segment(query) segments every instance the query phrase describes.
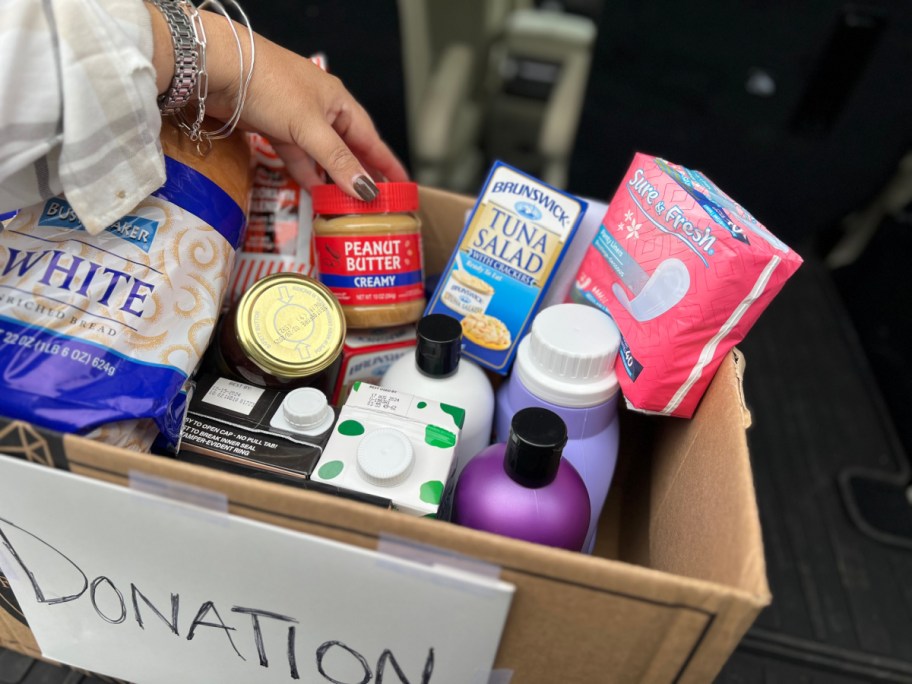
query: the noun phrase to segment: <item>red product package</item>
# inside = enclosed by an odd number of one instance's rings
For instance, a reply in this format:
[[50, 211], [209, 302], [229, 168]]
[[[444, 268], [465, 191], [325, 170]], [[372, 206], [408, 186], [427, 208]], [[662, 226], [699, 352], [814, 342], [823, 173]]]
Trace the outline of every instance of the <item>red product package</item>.
[[287, 172], [283, 163], [266, 139], [256, 134], [250, 134], [251, 159], [254, 169], [247, 228], [243, 244], [238, 252], [230, 287], [226, 297], [226, 305], [236, 301], [254, 282], [272, 273], [291, 271], [313, 276], [316, 268], [312, 247], [312, 213], [310, 197]]
[[637, 154], [609, 205], [601, 225], [583, 259], [568, 299], [600, 308], [613, 317], [623, 337], [616, 369], [626, 403], [634, 410], [690, 418], [724, 356], [740, 341], [802, 262], [800, 257], [701, 173], [643, 154]]
[[[312, 205], [310, 196], [289, 174], [284, 163], [267, 139], [257, 134], [248, 134], [253, 172], [253, 178], [245, 239], [238, 252], [229, 288], [225, 300], [226, 306], [238, 300], [254, 282], [273, 273], [291, 271], [314, 277], [316, 273], [316, 265], [312, 245]], [[325, 71], [327, 59], [321, 52], [310, 57], [311, 61]]]

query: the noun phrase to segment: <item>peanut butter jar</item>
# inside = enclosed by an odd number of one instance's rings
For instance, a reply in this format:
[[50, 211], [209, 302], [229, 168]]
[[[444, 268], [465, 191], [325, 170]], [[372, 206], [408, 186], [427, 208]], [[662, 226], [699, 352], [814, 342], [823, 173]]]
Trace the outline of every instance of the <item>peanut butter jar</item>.
[[334, 373], [338, 370], [346, 329], [345, 317], [335, 297], [325, 286], [309, 277], [294, 273], [276, 273], [254, 283], [223, 317], [217, 340], [216, 361], [221, 372], [245, 382], [263, 387], [288, 389], [304, 386], [312, 386], [326, 393], [330, 392]]
[[316, 259], [321, 282], [328, 287], [339, 301], [349, 328], [380, 328], [415, 322], [425, 309], [423, 262], [420, 221], [416, 214], [418, 207], [418, 189], [416, 183], [377, 183], [380, 195], [371, 202], [363, 202], [350, 197], [336, 186], [330, 184], [317, 186], [312, 189]]

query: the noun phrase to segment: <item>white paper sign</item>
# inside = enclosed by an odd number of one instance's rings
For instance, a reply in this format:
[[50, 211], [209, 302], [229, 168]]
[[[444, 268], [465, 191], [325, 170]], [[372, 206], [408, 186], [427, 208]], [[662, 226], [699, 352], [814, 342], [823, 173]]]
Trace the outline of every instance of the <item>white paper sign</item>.
[[464, 684], [487, 681], [515, 587], [507, 583], [438, 566], [431, 567], [229, 515], [218, 513], [0, 456], [0, 563], [46, 658], [133, 682], [253, 683], [266, 682], [333, 682], [345, 684]]

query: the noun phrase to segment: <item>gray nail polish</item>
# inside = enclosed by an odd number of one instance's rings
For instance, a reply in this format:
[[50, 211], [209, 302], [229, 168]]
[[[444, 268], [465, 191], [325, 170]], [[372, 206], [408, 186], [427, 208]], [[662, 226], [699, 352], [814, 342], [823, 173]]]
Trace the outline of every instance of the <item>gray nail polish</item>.
[[377, 187], [370, 177], [363, 175], [359, 175], [354, 180], [353, 185], [356, 192], [361, 199], [367, 202], [374, 200], [379, 195], [379, 191]]

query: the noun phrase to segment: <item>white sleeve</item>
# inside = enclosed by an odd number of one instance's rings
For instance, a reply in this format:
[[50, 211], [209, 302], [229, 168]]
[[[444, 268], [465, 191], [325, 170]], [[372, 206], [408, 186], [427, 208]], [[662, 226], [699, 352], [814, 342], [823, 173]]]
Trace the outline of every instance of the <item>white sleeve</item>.
[[103, 230], [164, 183], [165, 175], [159, 137], [161, 123], [152, 57], [152, 32], [150, 18], [142, 0], [6, 0], [0, 4], [0, 172], [0, 212], [22, 208], [62, 192], [90, 234]]

